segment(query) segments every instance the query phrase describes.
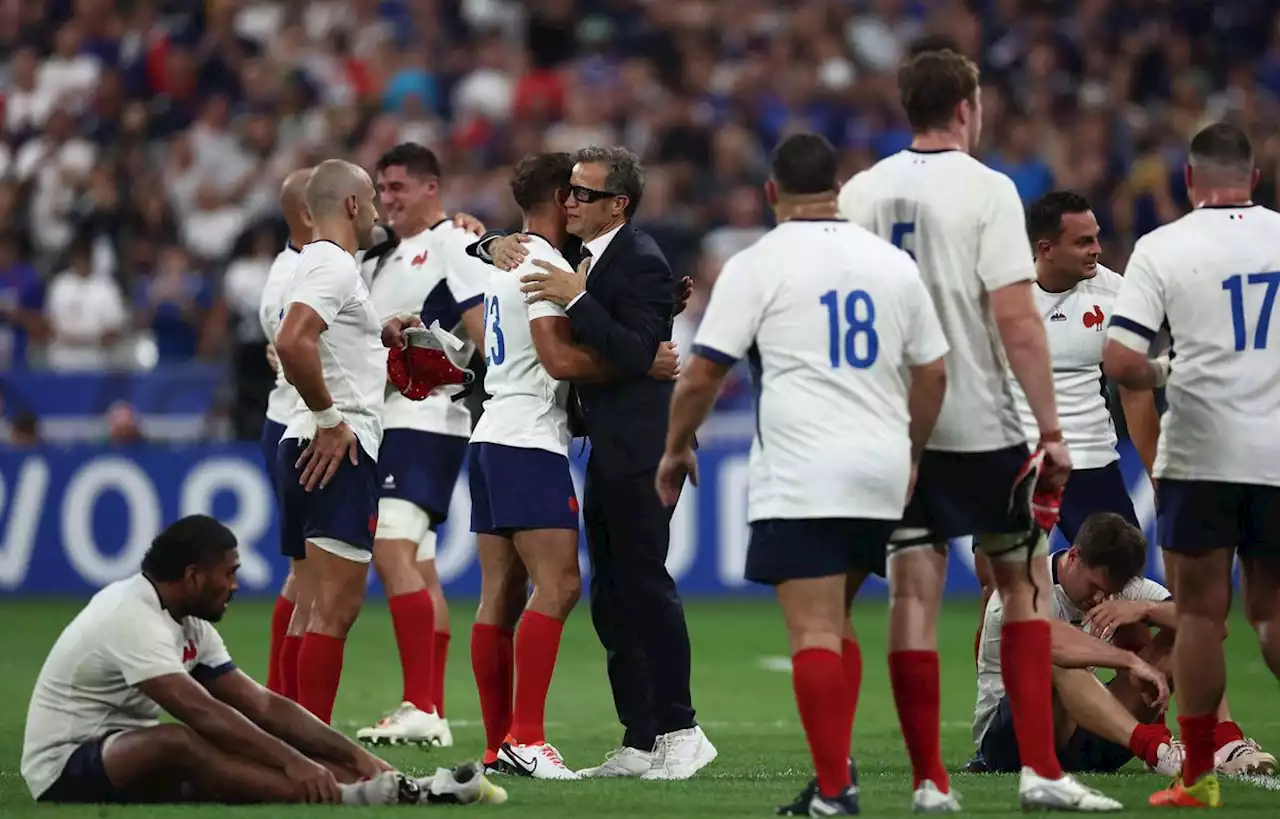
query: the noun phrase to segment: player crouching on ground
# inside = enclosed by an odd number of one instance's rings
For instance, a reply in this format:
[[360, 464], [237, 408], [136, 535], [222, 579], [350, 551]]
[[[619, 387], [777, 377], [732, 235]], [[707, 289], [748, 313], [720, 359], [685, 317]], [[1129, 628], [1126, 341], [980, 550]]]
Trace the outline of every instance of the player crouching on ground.
[[[1115, 772], [1136, 756], [1160, 774], [1172, 776], [1180, 772], [1184, 753], [1163, 720], [1169, 690], [1176, 610], [1166, 587], [1142, 576], [1149, 548], [1140, 531], [1115, 513], [1098, 513], [1085, 520], [1073, 546], [1050, 556], [1054, 582], [1052, 634], [1055, 734], [1058, 738], [1058, 754], [1065, 771]], [[970, 772], [1017, 772], [1020, 768], [1018, 746], [1000, 676], [1000, 627], [1004, 609], [998, 594], [989, 601], [984, 620], [978, 667], [978, 698], [973, 731], [980, 755], [967, 766]], [[1276, 759], [1244, 736], [1231, 718], [1225, 698], [1220, 705], [1215, 765], [1221, 774], [1270, 773], [1276, 769]], [[1104, 685], [1093, 673], [1099, 667], [1117, 670], [1116, 678]]]
[[[40, 672], [28, 711], [21, 771], [35, 800], [54, 803], [125, 803], [148, 802], [403, 804], [504, 802], [507, 793], [487, 781], [474, 762], [424, 778], [409, 777], [333, 730], [291, 700], [267, 691], [236, 667], [213, 623], [221, 619], [237, 587], [238, 551], [235, 536], [214, 518], [196, 515], [179, 520], [157, 536], [143, 560], [142, 572], [103, 588], [62, 632]], [[161, 709], [178, 719], [179, 724], [159, 724]]]

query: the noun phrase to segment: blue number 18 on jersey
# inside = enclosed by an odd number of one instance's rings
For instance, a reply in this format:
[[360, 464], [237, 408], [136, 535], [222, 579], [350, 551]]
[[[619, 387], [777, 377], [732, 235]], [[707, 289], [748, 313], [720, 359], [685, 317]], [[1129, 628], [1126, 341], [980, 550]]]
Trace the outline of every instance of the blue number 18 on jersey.
[[[871, 295], [863, 290], [852, 290], [842, 300], [836, 290], [830, 290], [821, 296], [820, 303], [827, 308], [829, 335], [829, 358], [832, 369], [841, 366], [842, 361], [855, 368], [862, 369], [869, 367], [876, 361], [878, 354], [878, 335], [874, 327], [875, 307]], [[847, 328], [841, 329], [841, 302], [843, 302], [843, 318]]]

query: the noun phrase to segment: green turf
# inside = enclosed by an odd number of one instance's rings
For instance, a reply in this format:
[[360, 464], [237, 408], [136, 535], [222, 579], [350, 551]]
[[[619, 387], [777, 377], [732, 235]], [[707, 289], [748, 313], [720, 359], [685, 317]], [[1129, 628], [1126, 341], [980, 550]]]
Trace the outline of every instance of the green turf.
[[[789, 676], [768, 660], [787, 653], [781, 623], [771, 602], [694, 602], [687, 607], [694, 649], [694, 694], [699, 718], [721, 754], [715, 763], [689, 782], [590, 781], [555, 783], [504, 780], [512, 800], [503, 808], [476, 808], [521, 817], [682, 816], [767, 816], [773, 805], [792, 796], [807, 778], [808, 757], [793, 703]], [[48, 648], [77, 608], [76, 603], [6, 600], [0, 606], [0, 816], [77, 817], [127, 815], [144, 819], [174, 816], [231, 819], [239, 815], [297, 815], [338, 809], [164, 806], [120, 809], [34, 807], [18, 772], [25, 711], [32, 684]], [[893, 816], [908, 813], [910, 775], [883, 663], [885, 620], [883, 599], [860, 604], [855, 610], [867, 667], [853, 743], [862, 776], [864, 814]], [[569, 620], [547, 710], [548, 734], [573, 768], [596, 764], [620, 738], [604, 671], [603, 657], [584, 606]], [[400, 681], [392, 633], [384, 604], [372, 600], [348, 642], [343, 683], [334, 722], [349, 733], [398, 701]], [[942, 621], [944, 755], [952, 768], [962, 765], [971, 753], [969, 722], [974, 700], [972, 645], [976, 603], [964, 599], [948, 604]], [[479, 755], [484, 741], [468, 659], [471, 603], [455, 603], [447, 709], [458, 745], [447, 751], [394, 750], [385, 756], [405, 769], [421, 771]], [[1248, 626], [1235, 622], [1228, 643], [1233, 707], [1245, 731], [1267, 746], [1280, 747], [1280, 722], [1274, 714], [1276, 685], [1260, 661]], [[240, 666], [260, 678], [265, 664], [269, 607], [257, 602], [236, 602], [220, 629]], [[953, 781], [967, 813], [990, 815], [1014, 813], [1017, 781], [1012, 777], [956, 775]], [[1150, 811], [1145, 798], [1164, 781], [1131, 765], [1123, 774], [1088, 779], [1136, 811]], [[1233, 781], [1224, 785], [1225, 814], [1275, 816], [1280, 810], [1280, 794]]]

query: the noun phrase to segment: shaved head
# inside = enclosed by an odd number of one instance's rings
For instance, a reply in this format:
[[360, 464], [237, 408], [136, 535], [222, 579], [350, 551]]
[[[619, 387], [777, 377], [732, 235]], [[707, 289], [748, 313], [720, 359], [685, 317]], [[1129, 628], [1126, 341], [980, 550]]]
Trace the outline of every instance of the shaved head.
[[305, 197], [305, 190], [314, 170], [311, 166], [292, 171], [285, 179], [280, 190], [279, 200], [280, 205], [291, 233], [303, 234], [309, 229], [309, 215]]
[[322, 162], [316, 166], [305, 186], [305, 203], [313, 218], [317, 220], [342, 213], [348, 201], [352, 199], [360, 200], [373, 195], [373, 185], [368, 173], [355, 164], [343, 160], [331, 159]]
[[378, 215], [374, 201], [375, 191], [370, 175], [357, 165], [343, 160], [331, 159], [316, 165], [305, 185], [304, 197], [316, 237], [329, 239], [347, 246], [336, 237], [352, 230], [359, 248], [371, 247], [373, 228]]

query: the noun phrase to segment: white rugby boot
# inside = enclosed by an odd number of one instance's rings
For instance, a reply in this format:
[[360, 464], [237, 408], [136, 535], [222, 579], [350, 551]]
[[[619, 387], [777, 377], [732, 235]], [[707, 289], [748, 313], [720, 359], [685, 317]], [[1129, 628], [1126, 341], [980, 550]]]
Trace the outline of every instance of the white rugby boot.
[[1022, 767], [1018, 798], [1023, 810], [1049, 810], [1083, 812], [1108, 812], [1124, 810], [1121, 803], [1081, 784], [1071, 776], [1064, 774], [1060, 779], [1052, 780], [1041, 777], [1028, 767]]
[[447, 724], [433, 711], [425, 712], [408, 702], [404, 702], [392, 712], [380, 720], [375, 725], [360, 729], [356, 735], [358, 740], [375, 745], [415, 744], [419, 745], [438, 746], [448, 731]]
[[498, 752], [498, 758], [515, 769], [518, 775], [539, 779], [560, 780], [576, 780], [582, 777], [565, 765], [557, 749], [549, 743], [545, 742], [527, 745], [514, 744], [510, 737], [502, 745]]
[[933, 813], [960, 812], [960, 806], [957, 793], [952, 789], [944, 794], [933, 781], [925, 779], [921, 782], [919, 787], [914, 791], [912, 799], [912, 808], [914, 813]]
[[419, 804], [501, 804], [507, 801], [508, 795], [505, 789], [492, 783], [484, 774], [478, 762], [468, 762], [451, 769], [439, 768], [433, 776], [422, 778], [416, 781], [420, 792]]
[[1277, 772], [1277, 760], [1275, 756], [1264, 751], [1257, 742], [1251, 739], [1230, 741], [1215, 752], [1214, 760], [1216, 772], [1226, 775], [1269, 775]]

